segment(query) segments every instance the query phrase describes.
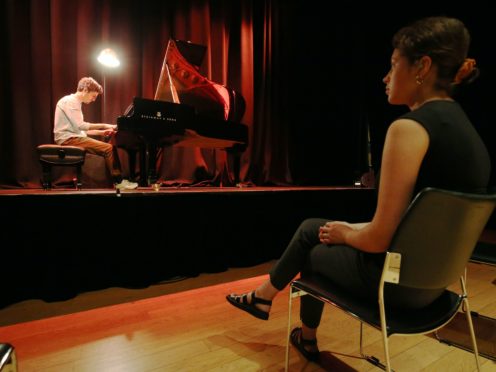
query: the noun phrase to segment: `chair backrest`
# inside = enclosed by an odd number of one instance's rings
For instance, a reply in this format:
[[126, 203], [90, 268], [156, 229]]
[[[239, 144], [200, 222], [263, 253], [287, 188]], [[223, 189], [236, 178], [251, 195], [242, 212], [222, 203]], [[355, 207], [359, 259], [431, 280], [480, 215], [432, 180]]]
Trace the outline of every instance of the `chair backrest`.
[[408, 287], [428, 289], [446, 288], [460, 277], [485, 226], [494, 209], [496, 201], [496, 194], [473, 194], [430, 188], [426, 188], [417, 195], [408, 208], [393, 238], [389, 251], [401, 253], [401, 268], [399, 284]]

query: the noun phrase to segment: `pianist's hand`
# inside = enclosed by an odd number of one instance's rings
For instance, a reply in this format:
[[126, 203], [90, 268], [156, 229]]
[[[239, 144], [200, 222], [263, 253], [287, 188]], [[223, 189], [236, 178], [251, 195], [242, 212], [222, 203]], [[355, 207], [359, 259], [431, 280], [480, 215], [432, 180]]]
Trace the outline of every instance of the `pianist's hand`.
[[116, 131], [113, 129], [107, 129], [109, 130], [104, 130], [103, 132], [103, 136], [106, 137], [111, 137]]

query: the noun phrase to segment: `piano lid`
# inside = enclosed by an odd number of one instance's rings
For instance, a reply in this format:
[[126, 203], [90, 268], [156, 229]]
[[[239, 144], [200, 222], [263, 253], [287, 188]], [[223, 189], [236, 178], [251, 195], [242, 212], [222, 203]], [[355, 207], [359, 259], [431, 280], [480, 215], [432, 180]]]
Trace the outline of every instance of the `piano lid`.
[[170, 39], [168, 43], [157, 88], [155, 95], [156, 100], [187, 104], [193, 106], [198, 114], [200, 114], [219, 119], [227, 120], [230, 110], [230, 99], [229, 92], [227, 88], [208, 79], [199, 73], [199, 68], [203, 59], [206, 49], [204, 46], [184, 41]]
[[202, 45], [191, 43], [190, 41], [174, 40], [177, 48], [186, 61], [193, 65], [197, 70], [199, 70], [203, 61], [204, 56], [206, 52], [207, 47]]

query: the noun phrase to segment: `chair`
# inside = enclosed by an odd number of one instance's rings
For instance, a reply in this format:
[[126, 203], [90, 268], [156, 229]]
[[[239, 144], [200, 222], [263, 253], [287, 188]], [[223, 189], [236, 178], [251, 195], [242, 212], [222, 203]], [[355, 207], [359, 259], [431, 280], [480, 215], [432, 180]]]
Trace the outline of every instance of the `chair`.
[[0, 343], [0, 372], [17, 372], [17, 360], [14, 347], [12, 345], [5, 343]]
[[[350, 293], [322, 277], [317, 276], [301, 278], [293, 281], [290, 285], [288, 332], [286, 351], [286, 371], [289, 363], [289, 335], [291, 327], [291, 304], [294, 297], [309, 295], [339, 308], [360, 321], [360, 354], [364, 359], [385, 370], [391, 371], [388, 338], [394, 334], [423, 334], [432, 332], [442, 327], [452, 319], [462, 304], [470, 315], [464, 276], [464, 269], [480, 235], [495, 206], [496, 194], [488, 195], [470, 194], [430, 188], [421, 191], [412, 202], [398, 227], [386, 256], [378, 290], [378, 301], [369, 301], [353, 297]], [[441, 296], [428, 306], [415, 310], [399, 311], [389, 306], [384, 295], [384, 288], [391, 285], [423, 289], [444, 289]], [[386, 366], [375, 357], [364, 355], [362, 347], [362, 334], [363, 322], [382, 331]], [[467, 314], [467, 319], [477, 367], [480, 370], [477, 346], [471, 317]], [[445, 289], [458, 279], [460, 280], [461, 294]]]
[[82, 183], [81, 179], [82, 175], [82, 166], [85, 160], [86, 150], [83, 148], [75, 146], [66, 146], [50, 144], [38, 145], [37, 150], [43, 173], [42, 178], [42, 184], [44, 189], [47, 190], [51, 188], [51, 174], [53, 166], [68, 166], [76, 168], [76, 187], [79, 191], [82, 187]]

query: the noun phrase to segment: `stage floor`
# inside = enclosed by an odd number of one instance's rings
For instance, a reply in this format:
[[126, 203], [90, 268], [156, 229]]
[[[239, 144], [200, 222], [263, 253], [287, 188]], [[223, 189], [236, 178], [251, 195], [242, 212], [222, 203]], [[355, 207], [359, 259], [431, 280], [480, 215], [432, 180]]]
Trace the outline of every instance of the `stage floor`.
[[88, 194], [92, 195], [99, 194], [110, 195], [119, 193], [129, 195], [136, 195], [149, 194], [153, 195], [183, 192], [188, 193], [245, 193], [290, 192], [313, 191], [325, 191], [352, 190], [369, 192], [375, 189], [361, 187], [341, 186], [253, 186], [229, 187], [209, 187], [187, 186], [161, 186], [157, 191], [151, 187], [139, 187], [134, 190], [124, 190], [119, 191], [109, 188], [103, 188], [85, 189], [77, 190], [73, 188], [54, 188], [49, 190], [45, 190], [41, 188], [28, 188], [0, 189], [0, 196], [5, 195], [83, 195]]

